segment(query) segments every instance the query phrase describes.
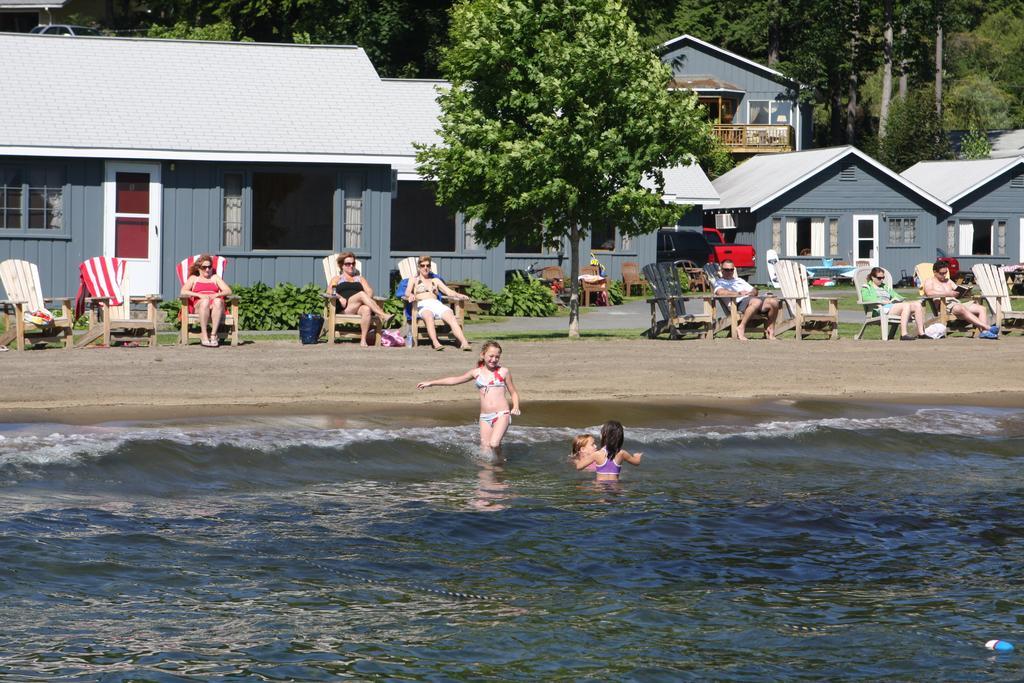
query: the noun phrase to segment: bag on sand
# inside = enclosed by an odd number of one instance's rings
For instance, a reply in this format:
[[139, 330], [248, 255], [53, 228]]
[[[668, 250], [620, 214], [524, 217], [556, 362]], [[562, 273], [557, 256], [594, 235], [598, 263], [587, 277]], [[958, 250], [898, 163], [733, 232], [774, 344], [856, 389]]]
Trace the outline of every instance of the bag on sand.
[[933, 339], [939, 339], [945, 337], [947, 333], [947, 327], [941, 323], [933, 323], [924, 330], [925, 335]]
[[401, 334], [401, 333], [395, 330], [383, 330], [381, 334], [381, 346], [388, 347], [405, 347], [405, 339]]

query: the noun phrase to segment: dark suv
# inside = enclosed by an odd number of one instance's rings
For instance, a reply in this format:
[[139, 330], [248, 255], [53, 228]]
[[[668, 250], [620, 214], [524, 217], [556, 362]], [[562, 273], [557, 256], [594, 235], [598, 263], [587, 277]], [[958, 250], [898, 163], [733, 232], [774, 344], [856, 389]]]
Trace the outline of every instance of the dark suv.
[[657, 262], [677, 262], [688, 259], [697, 265], [702, 266], [709, 261], [713, 251], [705, 237], [699, 232], [692, 230], [660, 230], [657, 235]]

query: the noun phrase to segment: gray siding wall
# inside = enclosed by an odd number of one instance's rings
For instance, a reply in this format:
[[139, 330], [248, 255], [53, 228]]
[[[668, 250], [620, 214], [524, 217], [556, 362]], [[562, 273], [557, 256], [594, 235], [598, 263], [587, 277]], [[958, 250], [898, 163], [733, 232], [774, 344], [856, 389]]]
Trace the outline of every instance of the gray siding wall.
[[[221, 254], [229, 259], [225, 279], [232, 284], [251, 285], [261, 281], [271, 286], [285, 282], [326, 286], [322, 264], [323, 258], [341, 249], [341, 192], [335, 202], [335, 248], [330, 251], [279, 252], [221, 248], [223, 173], [255, 170], [260, 166], [203, 162], [163, 162], [161, 175], [163, 184], [162, 213], [159, 221], [161, 237], [161, 295], [167, 300], [175, 297], [180, 288], [174, 267], [184, 258], [202, 252]], [[9, 159], [3, 164], [22, 165], [60, 163], [66, 167], [64, 214], [68, 229], [61, 236], [0, 234], [0, 260], [19, 257], [39, 265], [44, 296], [74, 296], [79, 283], [78, 266], [84, 259], [103, 254], [103, 195], [104, 159]], [[364, 172], [364, 248], [355, 250], [366, 276], [378, 295], [388, 295], [399, 259], [419, 253], [391, 251], [391, 176], [389, 167], [337, 167], [340, 172]], [[507, 270], [525, 269], [535, 262], [538, 268], [559, 263], [557, 254], [506, 254], [504, 244], [494, 249], [471, 252], [432, 254], [442, 276], [448, 280], [478, 279], [496, 290], [504, 286]], [[641, 266], [655, 261], [656, 240], [652, 234], [633, 238], [630, 250], [622, 250], [620, 236], [615, 252], [601, 252], [599, 257], [613, 278], [620, 278], [622, 261], [637, 261]], [[581, 261], [589, 262], [590, 249], [581, 245]], [[568, 273], [568, 249], [566, 245], [563, 267]], [[461, 216], [456, 222], [461, 231]]]
[[[780, 258], [802, 261], [808, 266], [821, 265], [821, 256], [809, 257], [786, 253], [785, 223], [788, 218], [819, 217], [838, 219], [838, 253], [835, 258], [852, 264], [854, 260], [853, 215], [878, 215], [878, 264], [887, 269], [898, 279], [904, 270], [911, 275], [917, 262], [934, 261], [941, 210], [874, 168], [856, 158], [854, 181], [840, 180], [840, 172], [852, 159], [848, 157], [756, 211], [754, 215], [755, 228], [754, 242], [757, 253], [757, 270], [754, 280], [762, 283], [767, 281], [765, 253], [773, 247], [772, 220], [778, 217], [782, 222]], [[916, 243], [912, 245], [893, 245], [889, 243], [888, 216], [915, 218], [917, 222]], [[826, 219], [826, 251], [828, 247], [827, 223]], [[741, 225], [750, 218], [740, 217]]]
[[[748, 105], [750, 100], [782, 100], [795, 101], [795, 93], [790, 92], [790, 87], [759, 72], [744, 62], [696, 45], [685, 45], [662, 55], [661, 60], [670, 66], [675, 74], [710, 75], [739, 87], [745, 93], [738, 103], [733, 122], [737, 124], [749, 124]], [[796, 142], [798, 150], [812, 147], [812, 120], [809, 106], [794, 107], [794, 126], [796, 130]]]
[[[86, 258], [100, 254], [102, 249], [103, 196], [102, 192], [103, 162], [99, 160], [81, 159], [48, 159], [4, 158], [0, 163], [15, 166], [47, 165], [60, 164], [66, 168], [66, 179], [64, 195], [64, 218], [67, 229], [63, 236], [12, 235], [0, 230], [0, 261], [8, 259], [22, 259], [37, 264], [44, 296], [75, 296], [79, 283], [78, 266]], [[8, 295], [0, 284], [0, 299]]]
[[[947, 217], [940, 217], [936, 230], [937, 238], [937, 247], [958, 259], [962, 270], [968, 270], [976, 263], [993, 263], [999, 265], [1015, 264], [1024, 261], [1024, 254], [1021, 249], [1024, 232], [1022, 225], [1024, 218], [1024, 187], [1011, 187], [1011, 177], [1019, 171], [1015, 169], [1003, 174], [957, 202], [953, 207], [954, 213]], [[975, 256], [959, 253], [959, 220], [984, 219], [995, 221], [1006, 221], [1005, 253]], [[955, 240], [957, 248], [949, 253], [947, 220], [956, 221]]]

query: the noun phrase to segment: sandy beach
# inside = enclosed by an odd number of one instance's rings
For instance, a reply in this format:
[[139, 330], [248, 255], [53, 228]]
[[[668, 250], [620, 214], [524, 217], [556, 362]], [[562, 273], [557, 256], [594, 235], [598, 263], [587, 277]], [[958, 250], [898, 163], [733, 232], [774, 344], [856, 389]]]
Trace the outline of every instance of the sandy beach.
[[[688, 405], [712, 410], [738, 408], [779, 400], [826, 400], [1024, 406], [1024, 337], [1007, 337], [993, 343], [966, 338], [910, 342], [785, 340], [777, 342], [607, 340], [603, 341], [504, 342], [504, 362], [512, 371], [523, 400], [522, 424], [545, 424], [556, 414], [563, 419], [569, 405], [584, 402], [594, 405], [581, 423], [590, 423], [624, 411], [640, 416], [657, 406]], [[130, 419], [248, 414], [439, 415], [475, 410], [475, 393], [467, 386], [416, 391], [416, 381], [466, 372], [478, 356], [453, 349], [361, 349], [354, 345], [304, 347], [288, 341], [263, 341], [230, 348], [176, 347], [55, 350], [0, 354], [3, 391], [0, 400], [0, 422], [46, 421], [80, 423]]]

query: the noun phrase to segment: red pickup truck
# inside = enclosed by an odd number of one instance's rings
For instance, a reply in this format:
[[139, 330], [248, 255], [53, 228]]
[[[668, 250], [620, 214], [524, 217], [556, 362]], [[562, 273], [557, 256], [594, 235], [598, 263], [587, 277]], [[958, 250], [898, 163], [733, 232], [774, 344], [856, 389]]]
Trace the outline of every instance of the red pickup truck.
[[756, 254], [753, 245], [727, 243], [722, 232], [716, 228], [710, 227], [703, 227], [703, 234], [712, 249], [712, 256], [707, 260], [720, 263], [725, 260], [732, 260], [739, 271], [749, 272], [755, 269], [755, 260]]

